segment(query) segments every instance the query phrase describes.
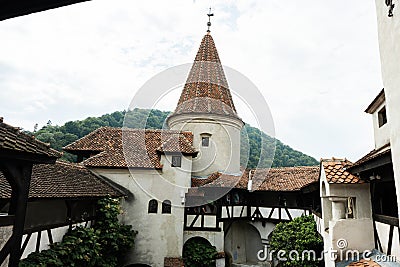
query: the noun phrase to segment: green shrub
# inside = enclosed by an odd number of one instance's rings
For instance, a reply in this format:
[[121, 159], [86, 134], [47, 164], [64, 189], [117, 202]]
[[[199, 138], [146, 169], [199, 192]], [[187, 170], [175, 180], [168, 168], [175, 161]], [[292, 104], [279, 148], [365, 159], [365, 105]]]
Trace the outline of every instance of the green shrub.
[[194, 238], [187, 241], [184, 246], [183, 252], [183, 256], [185, 267], [215, 267], [216, 259], [218, 253], [217, 252], [215, 247], [210, 245], [206, 240], [199, 238]]
[[[321, 256], [323, 248], [323, 241], [317, 230], [315, 222], [312, 216], [301, 216], [289, 222], [283, 222], [278, 224], [272, 233], [271, 239], [270, 241], [271, 249], [275, 251], [272, 256], [276, 257], [279, 250], [286, 251], [284, 256], [288, 260], [280, 262], [281, 266], [296, 267], [310, 267], [319, 266], [320, 262], [318, 260]], [[315, 251], [316, 257], [309, 257], [306, 253], [303, 261], [302, 252], [309, 250]], [[291, 260], [289, 256], [289, 251], [297, 251], [299, 255], [298, 259]], [[297, 258], [295, 253], [293, 258]]]
[[120, 224], [117, 217], [121, 212], [119, 200], [110, 198], [100, 199], [97, 206], [97, 219], [92, 228], [76, 227], [65, 234], [61, 242], [51, 245], [50, 249], [31, 253], [27, 258], [20, 261], [19, 267], [57, 267], [61, 266], [92, 267], [113, 267], [118, 266], [119, 261], [128, 250], [134, 246], [134, 238], [137, 232], [132, 230], [130, 226]]

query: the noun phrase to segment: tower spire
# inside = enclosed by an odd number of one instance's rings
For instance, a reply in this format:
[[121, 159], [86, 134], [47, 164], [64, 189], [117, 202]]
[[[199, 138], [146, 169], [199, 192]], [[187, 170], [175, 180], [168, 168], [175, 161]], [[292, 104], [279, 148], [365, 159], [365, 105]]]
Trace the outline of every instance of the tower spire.
[[210, 33], [204, 35], [192, 66], [189, 72], [186, 82], [184, 86], [177, 106], [172, 116], [180, 114], [189, 114], [202, 113], [224, 115], [238, 118], [229, 87], [214, 41]]
[[208, 33], [210, 32], [211, 22], [211, 17], [215, 15], [212, 13], [211, 12], [211, 6], [209, 9], [209, 13], [207, 14], [208, 18], [208, 20], [207, 27], [208, 27], [207, 31]]

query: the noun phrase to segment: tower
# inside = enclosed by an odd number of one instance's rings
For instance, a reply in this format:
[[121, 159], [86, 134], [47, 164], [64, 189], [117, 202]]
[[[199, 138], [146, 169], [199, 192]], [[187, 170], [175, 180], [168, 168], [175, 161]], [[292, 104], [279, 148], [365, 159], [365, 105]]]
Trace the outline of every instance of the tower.
[[192, 171], [194, 176], [206, 176], [216, 171], [220, 172], [233, 174], [240, 172], [240, 131], [244, 124], [237, 114], [221, 62], [213, 39], [209, 31], [203, 38], [183, 89], [175, 111], [167, 118], [167, 123], [170, 129], [189, 131], [193, 132], [194, 138], [193, 144], [199, 152], [198, 156], [193, 160]]

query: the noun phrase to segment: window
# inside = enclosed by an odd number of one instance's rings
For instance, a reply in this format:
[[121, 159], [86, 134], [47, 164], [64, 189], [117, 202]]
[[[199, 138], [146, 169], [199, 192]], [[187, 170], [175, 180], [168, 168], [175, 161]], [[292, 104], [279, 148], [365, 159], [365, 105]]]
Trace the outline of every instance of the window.
[[209, 139], [210, 139], [207, 135], [206, 137], [202, 137], [202, 146], [204, 147], [208, 147], [209, 145]]
[[348, 197], [347, 201], [346, 210], [346, 214], [348, 219], [352, 219], [355, 218], [355, 203], [356, 199], [352, 197]]
[[174, 167], [181, 167], [181, 156], [172, 156], [172, 161], [171, 166]]
[[157, 200], [153, 199], [152, 198], [149, 202], [148, 207], [148, 213], [157, 213], [158, 211], [158, 204]]
[[386, 109], [384, 106], [378, 113], [378, 119], [379, 127], [383, 127], [382, 126], [387, 123]]
[[164, 202], [163, 200], [162, 207], [162, 213], [165, 214], [170, 214], [171, 212], [171, 201], [167, 200], [165, 200]]

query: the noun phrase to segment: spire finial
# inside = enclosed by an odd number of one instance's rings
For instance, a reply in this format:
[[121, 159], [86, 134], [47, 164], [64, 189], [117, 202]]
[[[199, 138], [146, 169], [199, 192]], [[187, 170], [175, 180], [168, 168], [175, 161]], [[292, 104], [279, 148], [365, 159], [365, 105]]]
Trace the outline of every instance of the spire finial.
[[211, 13], [211, 6], [209, 9], [209, 13], [207, 14], [208, 18], [208, 22], [207, 24], [208, 28], [207, 30], [208, 34], [210, 32], [211, 22], [211, 16], [215, 16], [213, 15], [215, 14]]

